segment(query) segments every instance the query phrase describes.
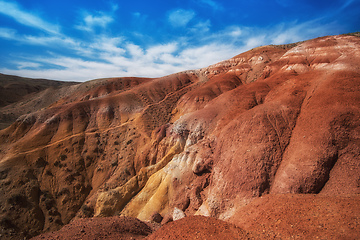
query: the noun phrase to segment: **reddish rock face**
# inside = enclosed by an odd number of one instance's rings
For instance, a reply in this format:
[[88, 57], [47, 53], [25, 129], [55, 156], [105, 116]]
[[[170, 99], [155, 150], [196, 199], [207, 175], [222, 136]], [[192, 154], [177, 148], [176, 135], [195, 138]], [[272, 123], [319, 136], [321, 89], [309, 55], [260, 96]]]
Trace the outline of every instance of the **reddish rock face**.
[[330, 36], [284, 46], [270, 46], [260, 47], [204, 69], [183, 72], [155, 79], [124, 78], [97, 80], [77, 86], [75, 91], [45, 109], [21, 117], [7, 129], [0, 131], [0, 204], [1, 234], [7, 238], [33, 236], [45, 231], [58, 229], [75, 217], [110, 216], [119, 214], [149, 220], [155, 212], [170, 219], [176, 207], [186, 216], [203, 215], [223, 219], [233, 219], [239, 209], [262, 196], [287, 193], [298, 194], [318, 194], [322, 196], [341, 196], [360, 193], [360, 126], [360, 38], [355, 36]]

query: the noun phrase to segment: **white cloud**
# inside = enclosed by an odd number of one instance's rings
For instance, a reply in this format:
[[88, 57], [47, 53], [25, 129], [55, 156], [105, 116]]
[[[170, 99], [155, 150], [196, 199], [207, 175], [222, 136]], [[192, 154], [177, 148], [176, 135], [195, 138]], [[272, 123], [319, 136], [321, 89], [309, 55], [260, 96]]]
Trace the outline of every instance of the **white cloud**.
[[139, 46], [131, 43], [126, 46], [127, 49], [129, 54], [130, 54], [132, 58], [137, 59], [142, 58], [142, 57], [144, 54], [143, 49]]
[[335, 25], [335, 23], [321, 24], [318, 23], [317, 20], [315, 20], [300, 23], [294, 22], [287, 23], [283, 23], [273, 27], [271, 30], [273, 32], [267, 31], [267, 38], [265, 42], [268, 44], [284, 44], [297, 42], [303, 40], [314, 38], [314, 37], [326, 35], [326, 33], [331, 31]]
[[127, 51], [123, 48], [119, 46], [124, 43], [124, 38], [120, 37], [111, 37], [104, 35], [99, 35], [101, 36], [95, 37], [94, 42], [83, 48], [84, 52], [92, 51], [94, 55], [97, 52], [103, 52], [110, 53], [114, 55], [121, 54], [123, 54]]
[[186, 27], [186, 26], [195, 16], [196, 15], [194, 11], [192, 10], [178, 9], [169, 13], [168, 18], [169, 21], [172, 26], [177, 27]]
[[207, 21], [200, 21], [192, 27], [189, 29], [193, 32], [198, 34], [201, 33], [205, 33], [209, 32], [211, 27], [211, 23], [210, 20], [205, 20]]
[[76, 46], [77, 44], [74, 39], [67, 37], [59, 35], [55, 36], [37, 36], [27, 35], [22, 38], [19, 37], [18, 40], [28, 44], [39, 45], [52, 45], [56, 44], [58, 46], [68, 46], [66, 47], [72, 46]]
[[246, 49], [251, 49], [259, 46], [264, 45], [265, 41], [266, 43], [265, 38], [267, 36], [263, 35], [259, 35], [255, 37], [251, 37], [245, 40], [246, 43], [245, 46]]
[[9, 40], [16, 39], [16, 30], [8, 28], [0, 28], [0, 38], [11, 39]]
[[111, 15], [107, 15], [104, 13], [100, 13], [97, 15], [93, 15], [86, 13], [85, 15], [84, 13], [83, 22], [75, 27], [78, 28], [76, 29], [87, 31], [89, 32], [94, 31], [94, 28], [97, 27], [105, 28], [108, 24], [114, 21], [113, 17]]
[[149, 59], [161, 59], [161, 56], [165, 54], [171, 54], [175, 52], [178, 48], [177, 43], [169, 43], [169, 44], [153, 46], [146, 50], [146, 54]]
[[92, 14], [85, 10], [81, 12], [82, 18], [81, 23], [80, 23], [74, 27], [78, 29], [90, 32], [94, 31], [96, 27], [105, 28], [109, 24], [114, 21], [114, 14], [118, 9], [118, 5], [112, 3], [111, 7], [111, 11], [109, 12], [98, 11], [98, 12]]
[[96, 26], [104, 27], [109, 23], [113, 21], [113, 18], [110, 16], [103, 15], [99, 16], [87, 15], [84, 20], [86, 24], [86, 25], [91, 27]]
[[21, 24], [38, 29], [42, 30], [46, 32], [54, 34], [58, 34], [59, 32], [59, 26], [54, 24], [49, 23], [45, 21], [40, 17], [35, 14], [22, 10], [18, 4], [14, 2], [9, 2], [1, 0], [0, 1], [0, 13], [8, 16], [14, 19]]
[[[57, 66], [57, 68], [47, 69], [22, 69], [16, 70], [4, 69], [0, 69], [1, 72], [6, 72], [9, 74], [38, 78], [38, 77], [43, 78], [58, 80], [73, 81], [81, 81], [112, 76], [117, 76], [117, 74], [123, 74], [123, 72], [119, 71], [118, 67], [112, 64], [105, 63], [92, 61], [87, 61], [77, 58], [73, 58], [61, 56], [55, 56], [47, 58], [37, 58], [34, 60], [40, 64], [48, 64], [50, 63]], [[20, 62], [21, 65], [18, 67], [24, 67], [23, 62]]]
[[8, 28], [0, 28], [0, 38], [8, 39], [9, 40], [16, 41], [22, 44], [31, 45], [53, 46], [53, 47], [57, 48], [59, 47], [70, 48], [74, 50], [78, 47], [80, 43], [73, 39], [60, 34], [56, 35], [48, 36], [44, 36], [24, 35], [18, 34], [16, 30]]
[[189, 48], [184, 50], [179, 54], [179, 58], [188, 66], [193, 66], [193, 68], [197, 68], [205, 67], [211, 64], [213, 64], [224, 59], [219, 59], [220, 55], [221, 56], [227, 55], [229, 53], [228, 51], [231, 46], [222, 45], [213, 43], [215, 44], [204, 45], [206, 46]]
[[229, 33], [229, 35], [235, 38], [240, 37], [242, 35], [242, 31], [240, 27], [236, 26], [234, 26]]
[[23, 61], [25, 62], [18, 62], [14, 63], [17, 64], [19, 69], [24, 69], [33, 68], [35, 69], [41, 67], [41, 64], [40, 63], [32, 62], [27, 62]]

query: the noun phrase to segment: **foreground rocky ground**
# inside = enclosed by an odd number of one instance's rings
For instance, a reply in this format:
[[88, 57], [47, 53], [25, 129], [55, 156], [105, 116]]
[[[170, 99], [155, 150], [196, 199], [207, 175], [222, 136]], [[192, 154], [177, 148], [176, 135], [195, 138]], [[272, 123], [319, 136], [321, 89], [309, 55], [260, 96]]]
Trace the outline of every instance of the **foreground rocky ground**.
[[[341, 35], [320, 38], [290, 45], [260, 47], [204, 69], [183, 72], [156, 79], [118, 78], [97, 80], [65, 87], [60, 98], [44, 109], [24, 115], [8, 128], [0, 131], [0, 215], [1, 235], [4, 239], [29, 238], [45, 232], [59, 230], [64, 224], [71, 223], [58, 231], [45, 236], [56, 239], [60, 236], [95, 239], [105, 235], [111, 238], [194, 239], [254, 239], [285, 238], [355, 239], [359, 237], [360, 149], [360, 64], [360, 40], [359, 36]], [[150, 220], [164, 223], [161, 229]], [[124, 217], [103, 218], [120, 215]]]
[[214, 218], [201, 216], [190, 216], [165, 224], [161, 227], [153, 223], [144, 223], [135, 218], [119, 217], [79, 219], [62, 228], [60, 231], [41, 235], [33, 239], [150, 239], [255, 239], [358, 239], [360, 232], [360, 199], [359, 195], [337, 197], [297, 194], [286, 194], [282, 195], [266, 195], [255, 200], [248, 205], [237, 210], [236, 214], [227, 221], [222, 221]]

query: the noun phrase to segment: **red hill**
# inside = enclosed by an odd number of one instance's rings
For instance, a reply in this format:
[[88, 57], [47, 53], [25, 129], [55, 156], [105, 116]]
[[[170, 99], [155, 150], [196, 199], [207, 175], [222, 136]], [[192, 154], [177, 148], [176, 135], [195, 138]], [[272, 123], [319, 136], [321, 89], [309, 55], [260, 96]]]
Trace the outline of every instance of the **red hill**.
[[[194, 220], [202, 222], [199, 226], [200, 236], [215, 234], [216, 230], [249, 238], [288, 237], [306, 238], [320, 233], [331, 238], [351, 238], [360, 236], [359, 227], [360, 216], [356, 206], [360, 205], [359, 193], [360, 165], [360, 37], [342, 35], [319, 38], [292, 45], [260, 47], [204, 69], [183, 72], [156, 79], [122, 78], [96, 80], [70, 87], [72, 91], [44, 109], [22, 116], [8, 128], [0, 131], [0, 218], [1, 234], [4, 239], [30, 237], [48, 231], [57, 230], [75, 218], [122, 216], [138, 218], [143, 221], [154, 220], [156, 216], [164, 217], [163, 223], [186, 216], [201, 215], [213, 218], [192, 217], [187, 221], [172, 222], [175, 236], [168, 236], [168, 230], [158, 230], [149, 239], [180, 239], [178, 229], [190, 228]], [[294, 223], [289, 214], [293, 215], [300, 223]], [[340, 227], [334, 219], [339, 219]], [[285, 204], [287, 211], [281, 209]]]

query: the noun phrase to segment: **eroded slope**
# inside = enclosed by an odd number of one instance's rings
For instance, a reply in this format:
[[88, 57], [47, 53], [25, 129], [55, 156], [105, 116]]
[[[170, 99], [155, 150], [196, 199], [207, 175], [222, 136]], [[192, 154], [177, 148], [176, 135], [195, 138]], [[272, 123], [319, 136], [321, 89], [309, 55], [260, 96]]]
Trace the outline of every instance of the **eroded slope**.
[[360, 168], [359, 164], [360, 108], [360, 75], [359, 38], [352, 36], [331, 36], [283, 47], [271, 46], [257, 48], [205, 69], [184, 72], [157, 79], [140, 79], [132, 78], [104, 80], [98, 86], [67, 97], [48, 108], [33, 114], [24, 116], [7, 129], [1, 131], [0, 194], [0, 214], [3, 235], [32, 236], [44, 231], [55, 230], [75, 217], [108, 216], [120, 214], [147, 220], [156, 212], [163, 216], [172, 215], [175, 208], [190, 216], [196, 214], [225, 219], [235, 216], [236, 211], [260, 196], [281, 193], [317, 193], [323, 195], [339, 196], [359, 193]]

